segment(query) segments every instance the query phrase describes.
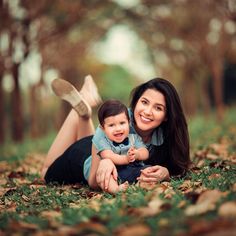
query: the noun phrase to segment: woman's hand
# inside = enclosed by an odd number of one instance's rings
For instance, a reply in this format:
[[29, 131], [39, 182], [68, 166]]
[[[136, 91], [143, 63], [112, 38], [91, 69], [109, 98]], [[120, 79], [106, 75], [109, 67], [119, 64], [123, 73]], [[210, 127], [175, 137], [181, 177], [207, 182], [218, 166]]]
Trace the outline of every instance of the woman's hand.
[[113, 162], [109, 159], [102, 159], [99, 164], [96, 174], [96, 179], [97, 183], [102, 190], [107, 191], [108, 189], [109, 182], [111, 177], [115, 179], [117, 182], [117, 176], [118, 176], [116, 168]]
[[167, 168], [166, 168], [162, 166], [156, 165], [154, 166], [148, 167], [143, 170], [141, 170], [141, 176], [136, 179], [140, 181], [140, 182], [155, 183], [160, 182], [164, 180], [169, 180], [170, 178], [169, 172]]

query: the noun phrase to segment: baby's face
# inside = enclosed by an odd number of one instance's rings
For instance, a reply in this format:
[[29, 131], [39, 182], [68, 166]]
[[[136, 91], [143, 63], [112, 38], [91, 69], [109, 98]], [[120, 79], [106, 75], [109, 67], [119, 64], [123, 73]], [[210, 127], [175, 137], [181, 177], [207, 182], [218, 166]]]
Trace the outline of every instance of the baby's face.
[[125, 113], [121, 113], [119, 114], [114, 116], [110, 116], [106, 118], [105, 118], [104, 122], [103, 129], [108, 138], [112, 141], [114, 141], [118, 143], [121, 143], [127, 136], [128, 138], [129, 130], [129, 122], [127, 117]]

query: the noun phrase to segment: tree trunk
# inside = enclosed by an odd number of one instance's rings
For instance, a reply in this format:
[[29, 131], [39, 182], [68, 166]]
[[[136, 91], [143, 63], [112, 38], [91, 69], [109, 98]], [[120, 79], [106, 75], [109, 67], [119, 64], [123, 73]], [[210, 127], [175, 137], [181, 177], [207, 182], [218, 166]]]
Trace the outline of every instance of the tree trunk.
[[5, 106], [4, 99], [4, 92], [2, 84], [3, 75], [1, 72], [0, 77], [0, 143], [3, 143], [5, 140], [5, 113], [4, 104]]
[[214, 100], [216, 108], [217, 115], [217, 119], [220, 121], [223, 119], [224, 113], [223, 93], [223, 63], [221, 59], [219, 58], [215, 58], [215, 61], [214, 59], [211, 66], [213, 81], [213, 90]]
[[23, 117], [23, 111], [22, 100], [20, 91], [19, 80], [19, 72], [18, 74], [20, 64], [14, 64], [12, 70], [13, 77], [14, 83], [14, 88], [13, 88], [11, 100], [12, 104], [12, 122], [11, 126], [12, 132], [12, 137], [13, 141], [18, 142], [22, 141], [23, 139], [24, 134], [23, 133], [23, 124], [24, 126]]
[[208, 117], [210, 113], [211, 108], [209, 95], [208, 80], [207, 78], [204, 78], [202, 82], [201, 80], [200, 89], [201, 96], [200, 98], [202, 109], [204, 113], [205, 116]]
[[196, 85], [194, 79], [194, 75], [191, 69], [191, 67], [187, 68], [186, 67], [186, 71], [184, 74], [183, 87], [182, 85], [183, 91], [182, 89], [183, 104], [185, 111], [188, 116], [194, 116], [196, 112], [197, 108], [197, 104], [196, 97], [197, 97], [196, 92]]
[[30, 88], [30, 99], [29, 103], [30, 109], [30, 115], [29, 113], [30, 119], [30, 136], [33, 138], [35, 138], [39, 136], [39, 132], [38, 117], [38, 104], [36, 95], [37, 91], [37, 85], [32, 85]]

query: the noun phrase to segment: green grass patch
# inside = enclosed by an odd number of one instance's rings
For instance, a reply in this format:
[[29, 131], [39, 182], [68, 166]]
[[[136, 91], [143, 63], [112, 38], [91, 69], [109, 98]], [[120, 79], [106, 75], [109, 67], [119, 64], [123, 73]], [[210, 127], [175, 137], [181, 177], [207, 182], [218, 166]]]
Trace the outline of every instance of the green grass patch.
[[159, 183], [153, 188], [142, 188], [136, 185], [130, 186], [126, 193], [120, 193], [115, 196], [97, 191], [93, 191], [87, 187], [79, 185], [67, 186], [46, 185], [39, 178], [39, 174], [27, 169], [30, 165], [34, 166], [41, 159], [35, 153], [45, 153], [53, 139], [54, 133], [45, 138], [35, 141], [29, 140], [19, 145], [9, 143], [1, 147], [2, 155], [0, 200], [0, 233], [6, 233], [6, 235], [57, 235], [178, 235], [201, 235], [226, 230], [230, 233], [236, 229], [235, 216], [236, 193], [235, 136], [236, 125], [234, 124], [235, 110], [227, 111], [225, 119], [220, 124], [211, 116], [206, 122], [204, 117], [198, 117], [189, 123], [192, 150], [191, 155], [194, 166], [184, 178], [173, 178], [168, 182]]

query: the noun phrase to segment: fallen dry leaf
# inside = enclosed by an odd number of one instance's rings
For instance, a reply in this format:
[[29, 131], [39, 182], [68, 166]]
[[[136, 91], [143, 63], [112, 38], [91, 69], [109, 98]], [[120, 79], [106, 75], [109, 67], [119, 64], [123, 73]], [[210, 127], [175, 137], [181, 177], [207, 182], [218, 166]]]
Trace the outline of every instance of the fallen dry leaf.
[[0, 173], [3, 173], [7, 171], [12, 169], [12, 166], [6, 161], [1, 161], [0, 164]]
[[[108, 235], [108, 230], [106, 226], [102, 224], [94, 222], [86, 222], [78, 224], [76, 228], [77, 228], [76, 235]], [[90, 232], [90, 234], [87, 233]]]
[[187, 190], [192, 189], [193, 183], [189, 180], [187, 180], [183, 182], [184, 183], [179, 186], [179, 190], [183, 191]]
[[62, 213], [59, 211], [51, 210], [49, 211], [42, 211], [40, 215], [43, 217], [48, 218], [48, 219], [61, 217]]
[[30, 198], [25, 195], [23, 195], [21, 196], [23, 200], [27, 202], [31, 201], [31, 198]]
[[208, 178], [210, 180], [216, 179], [221, 177], [221, 175], [216, 173], [211, 174]]
[[[209, 236], [235, 236], [235, 231], [232, 231], [233, 228], [235, 228], [231, 221], [227, 221], [223, 219], [217, 219], [213, 221], [209, 221], [202, 219], [201, 219], [197, 221], [193, 221], [191, 218], [189, 221], [190, 230], [187, 235], [196, 236], [202, 236], [200, 235]], [[227, 234], [227, 232], [229, 233], [231, 234]], [[221, 233], [225, 232], [224, 233], [224, 234]], [[230, 230], [228, 229], [231, 228]], [[231, 233], [234, 232], [233, 234]]]
[[227, 193], [226, 192], [222, 192], [218, 190], [214, 189], [215, 190], [207, 190], [200, 195], [197, 201], [197, 203], [200, 203], [208, 201], [209, 202], [215, 203], [222, 197], [227, 195]]
[[214, 210], [216, 206], [216, 202], [222, 197], [226, 195], [226, 193], [222, 192], [221, 192], [218, 190], [207, 190], [200, 195], [195, 205], [190, 205], [190, 206], [186, 208], [185, 213], [187, 216], [191, 216], [196, 215], [203, 214], [209, 211]]
[[141, 188], [148, 190], [152, 190], [156, 188], [156, 183], [152, 183], [142, 182], [138, 181], [136, 185], [140, 187]]
[[146, 225], [142, 224], [137, 224], [139, 225], [134, 225], [126, 227], [120, 228], [115, 234], [115, 235], [120, 236], [142, 236], [151, 235], [150, 227], [149, 229]]
[[218, 156], [218, 155], [210, 153], [209, 152], [206, 156], [207, 159], [212, 160], [216, 160], [221, 158]]
[[228, 152], [229, 142], [226, 140], [222, 140], [221, 143], [214, 143], [209, 146], [216, 154], [221, 156], [224, 157], [228, 156]]
[[101, 201], [95, 200], [91, 200], [89, 203], [90, 208], [96, 211], [97, 212], [99, 212], [101, 204]]
[[39, 226], [35, 224], [31, 223], [29, 223], [21, 221], [16, 221], [14, 220], [10, 222], [10, 227], [12, 230], [19, 231], [19, 229], [22, 230], [35, 230], [39, 229]]
[[61, 227], [60, 222], [57, 220], [59, 219], [63, 216], [62, 215], [61, 211], [51, 210], [52, 211], [48, 210], [50, 211], [45, 211], [41, 212], [40, 216], [41, 214], [41, 218], [42, 217], [47, 219], [51, 227]]
[[163, 200], [160, 199], [160, 198], [156, 198], [154, 199], [149, 202], [147, 207], [141, 207], [138, 209], [138, 213], [142, 216], [152, 216], [157, 214], [161, 212], [162, 210], [161, 208], [164, 204]]
[[232, 187], [232, 191], [236, 192], [236, 183], [234, 183]]
[[153, 189], [153, 194], [156, 196], [158, 196], [166, 191], [171, 188], [172, 190], [172, 187], [171, 187], [169, 182], [163, 182], [159, 184], [156, 184], [156, 186], [154, 190]]
[[229, 201], [231, 202], [226, 202], [221, 205], [218, 210], [218, 214], [221, 216], [226, 217], [236, 217], [236, 202], [234, 201]]

